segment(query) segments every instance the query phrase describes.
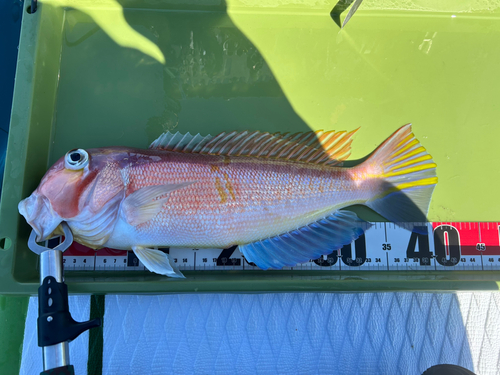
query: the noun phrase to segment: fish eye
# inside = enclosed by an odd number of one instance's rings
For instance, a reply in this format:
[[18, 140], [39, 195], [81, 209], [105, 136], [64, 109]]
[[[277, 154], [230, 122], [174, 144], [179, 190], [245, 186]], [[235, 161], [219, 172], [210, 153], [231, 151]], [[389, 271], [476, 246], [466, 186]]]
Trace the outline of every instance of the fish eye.
[[73, 170], [79, 170], [84, 168], [88, 164], [89, 160], [89, 155], [85, 150], [81, 149], [73, 149], [66, 154], [65, 159], [65, 168]]

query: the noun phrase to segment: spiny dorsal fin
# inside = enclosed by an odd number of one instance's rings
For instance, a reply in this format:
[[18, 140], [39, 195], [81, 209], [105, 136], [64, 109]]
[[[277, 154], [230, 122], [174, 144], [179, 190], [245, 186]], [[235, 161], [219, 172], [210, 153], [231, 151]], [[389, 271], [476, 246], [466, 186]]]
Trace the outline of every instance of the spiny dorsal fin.
[[332, 165], [338, 165], [349, 157], [352, 137], [358, 129], [349, 132], [343, 131], [338, 132], [332, 131], [314, 131], [302, 133], [265, 133], [257, 131], [252, 132], [246, 131], [239, 132], [235, 131], [229, 133], [223, 132], [216, 136], [206, 136], [186, 134], [166, 132], [151, 144], [148, 148], [187, 153], [194, 153], [214, 155], [258, 157]]

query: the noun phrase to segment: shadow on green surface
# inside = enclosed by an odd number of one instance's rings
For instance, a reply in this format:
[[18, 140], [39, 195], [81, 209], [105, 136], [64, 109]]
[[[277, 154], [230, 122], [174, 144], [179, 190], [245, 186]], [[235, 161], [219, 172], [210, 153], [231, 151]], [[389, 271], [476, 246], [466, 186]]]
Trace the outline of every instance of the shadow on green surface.
[[1, 193], [8, 135], [15, 73], [20, 31], [23, 9], [23, 2], [19, 0], [4, 0], [0, 2], [0, 70], [3, 74], [0, 74], [0, 193]]
[[[227, 14], [225, 4], [201, 8], [198, 12], [177, 10], [165, 11], [122, 9], [129, 3], [124, 2], [112, 11], [121, 20], [114, 23], [123, 31], [119, 34], [101, 27], [114, 16], [82, 9], [68, 9], [64, 29], [60, 85], [58, 91], [55, 145], [50, 160], [56, 159], [69, 147], [68, 140], [78, 140], [80, 147], [121, 145], [145, 147], [166, 130], [206, 134], [230, 130], [258, 130], [272, 132], [287, 130], [294, 132], [310, 131], [309, 127], [294, 111], [260, 52], [233, 23]], [[90, 136], [89, 131], [96, 131], [100, 137]], [[125, 32], [127, 47], [121, 37]], [[126, 22], [122, 22], [122, 13]]]

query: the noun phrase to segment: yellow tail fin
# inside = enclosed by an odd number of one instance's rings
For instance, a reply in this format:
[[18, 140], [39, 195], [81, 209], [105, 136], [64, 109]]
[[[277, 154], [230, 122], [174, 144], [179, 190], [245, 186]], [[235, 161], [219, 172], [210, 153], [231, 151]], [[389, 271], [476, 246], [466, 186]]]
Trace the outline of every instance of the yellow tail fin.
[[436, 165], [425, 149], [414, 136], [411, 129], [411, 123], [402, 127], [387, 139], [363, 164], [371, 173], [375, 177], [382, 179], [382, 188], [376, 196], [367, 201], [365, 204], [389, 220], [394, 222], [425, 221], [427, 214], [433, 190], [437, 182], [436, 171]]

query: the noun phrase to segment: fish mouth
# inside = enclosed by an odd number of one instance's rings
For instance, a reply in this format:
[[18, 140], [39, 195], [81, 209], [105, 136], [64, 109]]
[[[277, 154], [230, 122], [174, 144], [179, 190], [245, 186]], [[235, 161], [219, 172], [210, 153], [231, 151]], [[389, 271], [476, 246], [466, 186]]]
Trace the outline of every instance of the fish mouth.
[[36, 233], [36, 242], [40, 242], [52, 237], [53, 233], [63, 220], [57, 213], [55, 213], [49, 201], [46, 197], [33, 193], [33, 194], [19, 203], [18, 208], [20, 214], [25, 217], [27, 222]]

